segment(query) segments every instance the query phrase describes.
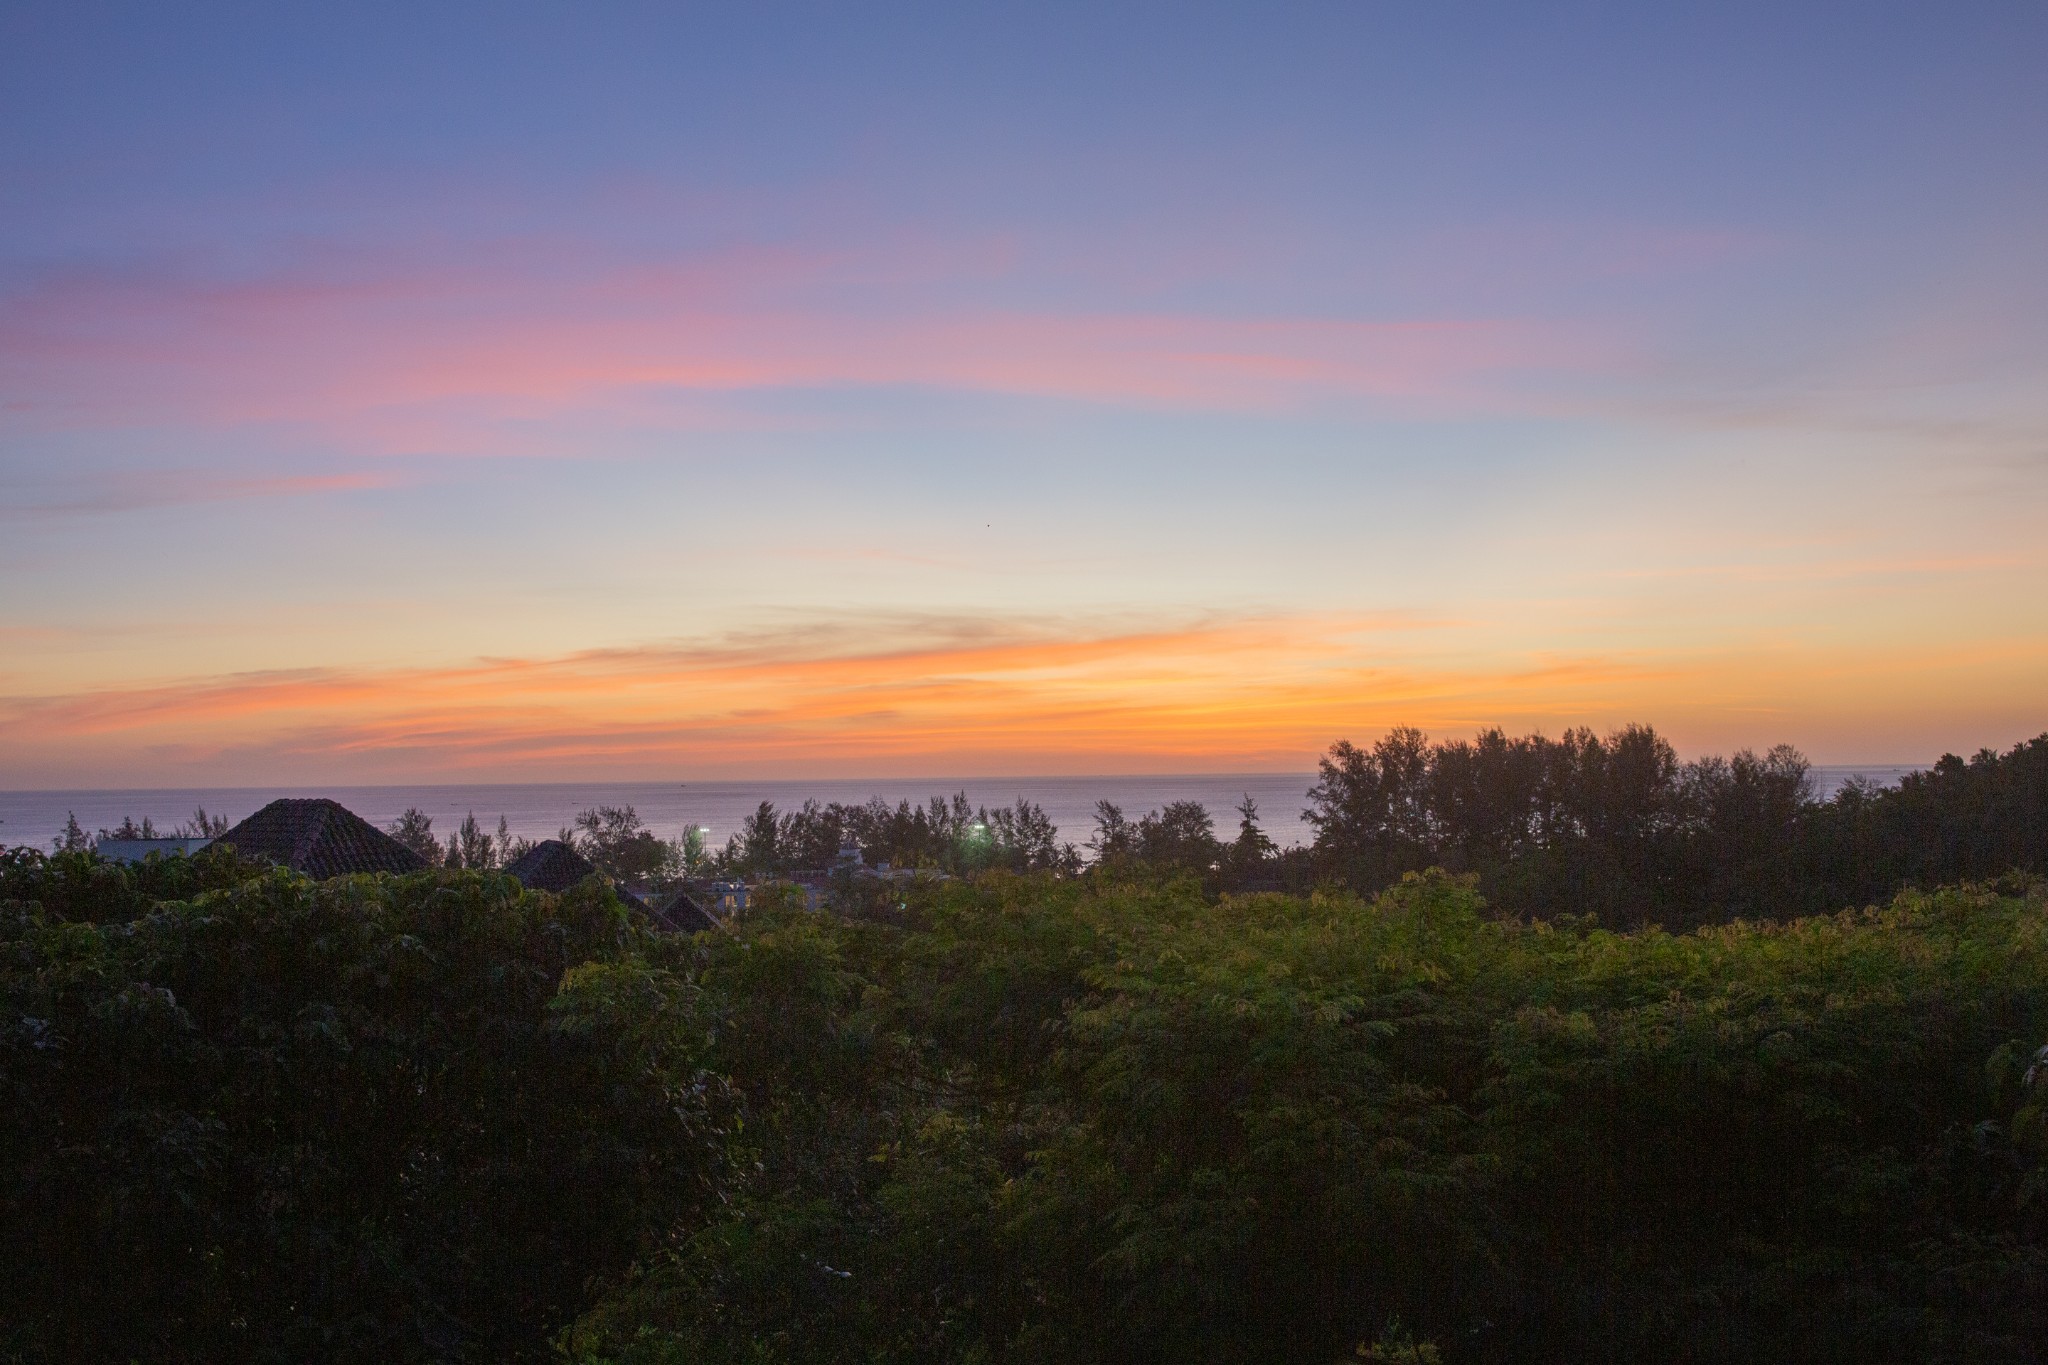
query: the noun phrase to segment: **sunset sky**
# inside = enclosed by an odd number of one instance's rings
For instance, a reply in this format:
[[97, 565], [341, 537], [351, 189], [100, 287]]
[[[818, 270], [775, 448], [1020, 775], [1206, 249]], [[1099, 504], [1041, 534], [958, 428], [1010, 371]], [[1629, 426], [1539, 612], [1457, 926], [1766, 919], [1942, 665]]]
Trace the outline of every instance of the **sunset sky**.
[[1344, 0], [1288, 5], [65, 4], [0, 6], [0, 787], [1301, 770], [1335, 738], [1653, 722], [1687, 755], [1792, 741], [1821, 763], [1920, 762], [2048, 730], [2048, 4], [1495, 4]]

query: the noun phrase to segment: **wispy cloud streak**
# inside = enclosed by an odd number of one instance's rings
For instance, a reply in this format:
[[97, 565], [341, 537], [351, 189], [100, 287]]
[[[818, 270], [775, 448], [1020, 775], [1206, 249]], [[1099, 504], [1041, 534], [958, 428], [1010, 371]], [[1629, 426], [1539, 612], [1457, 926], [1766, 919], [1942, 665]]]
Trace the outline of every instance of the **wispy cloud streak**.
[[1085, 309], [1053, 311], [948, 304], [913, 290], [892, 294], [864, 282], [858, 303], [828, 286], [836, 272], [873, 275], [872, 264], [753, 251], [666, 266], [591, 273], [530, 262], [407, 269], [393, 263], [318, 266], [249, 282], [206, 281], [175, 272], [51, 276], [0, 305], [0, 375], [11, 425], [59, 430], [171, 420], [212, 428], [254, 423], [299, 424], [368, 451], [430, 451], [441, 444], [491, 446], [490, 424], [596, 410], [656, 421], [633, 402], [662, 392], [714, 394], [844, 387], [934, 389], [1197, 411], [1289, 409], [1307, 403], [1347, 400], [1484, 407], [1517, 378], [1597, 366], [1614, 360], [1614, 342], [1583, 328], [1495, 317], [1331, 318]]
[[[1890, 668], [1874, 658], [1810, 657], [1795, 648], [1481, 656], [1464, 651], [1465, 626], [1403, 618], [1269, 617], [1133, 625], [929, 618], [840, 623], [706, 641], [411, 668], [277, 671], [0, 700], [0, 741], [24, 776], [89, 773], [119, 786], [125, 767], [181, 779], [259, 780], [287, 775], [401, 779], [437, 775], [499, 778], [1013, 772], [1300, 767], [1338, 735], [1367, 735], [1401, 722], [1455, 731], [1490, 723], [1605, 724], [1648, 716], [1678, 727], [1792, 718], [1820, 708], [1895, 706], [1919, 691], [1934, 697], [1953, 684], [1942, 670]], [[2048, 664], [2037, 642], [1955, 664], [2020, 686]]]
[[1581, 692], [1644, 673], [1640, 665], [1600, 660], [1532, 660], [1519, 676], [1486, 676], [1416, 668], [1398, 641], [1432, 634], [1437, 626], [1402, 617], [1225, 619], [1143, 628], [949, 620], [827, 626], [701, 643], [486, 660], [439, 668], [293, 671], [178, 681], [63, 696], [17, 696], [0, 703], [0, 741], [20, 753], [102, 762], [122, 754], [197, 768], [304, 765], [525, 775], [599, 770], [730, 771], [920, 768], [961, 763], [986, 770], [1068, 769], [1091, 756], [1161, 766], [1295, 762], [1327, 740], [1332, 719], [1387, 708], [1390, 715], [1438, 714], [1479, 692], [1497, 696], [1567, 685]]
[[0, 498], [0, 520], [27, 521], [111, 512], [152, 510], [200, 503], [392, 488], [407, 482], [401, 473], [386, 468], [335, 473], [263, 477], [223, 477], [202, 471], [148, 470], [113, 471], [92, 479], [69, 478], [9, 489]]

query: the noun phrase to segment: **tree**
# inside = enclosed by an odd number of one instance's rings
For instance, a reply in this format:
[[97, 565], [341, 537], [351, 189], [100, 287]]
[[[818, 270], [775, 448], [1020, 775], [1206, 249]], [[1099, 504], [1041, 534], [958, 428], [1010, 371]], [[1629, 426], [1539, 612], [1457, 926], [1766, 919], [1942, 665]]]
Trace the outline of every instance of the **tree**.
[[421, 856], [430, 866], [443, 864], [447, 854], [432, 834], [432, 818], [415, 807], [408, 807], [403, 814], [386, 827], [388, 833], [397, 841]]
[[67, 821], [64, 828], [52, 841], [52, 849], [56, 852], [83, 852], [91, 849], [91, 840], [77, 820], [74, 812], [67, 812]]
[[457, 832], [448, 842], [447, 866], [475, 870], [487, 870], [499, 866], [497, 847], [490, 835], [485, 833], [475, 818], [474, 812], [469, 812]]
[[656, 882], [673, 874], [676, 864], [676, 847], [659, 839], [648, 830], [631, 805], [618, 807], [602, 806], [581, 811], [576, 818], [575, 846], [604, 874], [625, 882]]
[[710, 859], [706, 844], [707, 827], [691, 824], [685, 830], [678, 843], [678, 858], [682, 875], [689, 878], [701, 876], [707, 870]]
[[222, 837], [232, 825], [226, 815], [210, 816], [203, 805], [195, 806], [190, 822], [177, 828], [174, 832], [177, 837], [215, 839]]
[[[1106, 799], [1096, 802], [1095, 833], [1085, 846], [1094, 854], [1094, 866], [1106, 870], [1146, 870], [1169, 874], [1191, 872], [1204, 877], [1214, 870], [1223, 850], [1214, 837], [1213, 819], [1200, 801], [1174, 801], [1132, 823], [1119, 805]], [[1078, 859], [1069, 845], [1066, 857], [1077, 867]], [[1046, 870], [1068, 870], [1055, 860]]]
[[1273, 842], [1259, 826], [1256, 800], [1247, 792], [1236, 808], [1241, 817], [1237, 838], [1229, 848], [1226, 859], [1232, 873], [1240, 877], [1253, 877], [1263, 871], [1277, 850]]
[[1094, 818], [1095, 833], [1085, 846], [1093, 855], [1094, 862], [1099, 866], [1112, 867], [1129, 860], [1136, 853], [1136, 832], [1119, 805], [1106, 799], [1096, 801]]
[[1017, 872], [1072, 872], [1078, 868], [1078, 855], [1071, 845], [1059, 843], [1056, 827], [1041, 806], [1020, 797], [1012, 806], [978, 810], [974, 828], [985, 837], [980, 865], [1005, 868]]
[[1303, 815], [1316, 832], [1315, 849], [1327, 866], [1361, 885], [1384, 885], [1406, 871], [1419, 870], [1432, 862], [1433, 848], [1429, 774], [1432, 755], [1425, 734], [1410, 727], [1396, 727], [1368, 750], [1340, 740], [1319, 763], [1319, 779], [1309, 794], [1312, 805]]
[[782, 822], [778, 819], [775, 805], [764, 799], [750, 816], [746, 817], [736, 838], [740, 866], [744, 871], [757, 875], [769, 874], [782, 869], [781, 846]]
[[494, 838], [497, 866], [508, 866], [534, 848], [534, 841], [524, 837], [515, 837], [511, 834], [506, 817], [501, 813]]
[[1149, 813], [1138, 822], [1135, 831], [1138, 858], [1153, 868], [1205, 875], [1214, 869], [1222, 849], [1215, 839], [1213, 819], [1200, 801], [1185, 800], [1168, 803], [1162, 810]]

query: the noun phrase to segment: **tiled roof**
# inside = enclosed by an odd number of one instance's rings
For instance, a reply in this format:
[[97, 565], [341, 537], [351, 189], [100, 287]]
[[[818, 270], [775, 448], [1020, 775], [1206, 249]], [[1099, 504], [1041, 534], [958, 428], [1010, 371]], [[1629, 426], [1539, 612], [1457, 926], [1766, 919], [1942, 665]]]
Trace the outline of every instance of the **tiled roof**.
[[403, 873], [421, 870], [426, 864], [418, 854], [330, 799], [277, 799], [227, 831], [216, 842], [232, 845], [241, 856], [269, 861], [317, 879], [360, 873]]
[[527, 888], [558, 893], [569, 889], [597, 872], [596, 867], [572, 847], [559, 839], [548, 839], [539, 843], [503, 869]]
[[706, 911], [685, 889], [676, 893], [651, 912], [655, 920], [663, 927], [677, 932], [692, 933], [719, 927], [719, 921]]

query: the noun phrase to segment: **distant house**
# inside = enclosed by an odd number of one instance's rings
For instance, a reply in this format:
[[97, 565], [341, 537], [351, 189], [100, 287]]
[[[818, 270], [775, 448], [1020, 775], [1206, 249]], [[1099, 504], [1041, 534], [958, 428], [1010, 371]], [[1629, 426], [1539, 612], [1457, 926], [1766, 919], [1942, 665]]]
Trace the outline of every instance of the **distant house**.
[[833, 888], [835, 874], [831, 871], [799, 870], [771, 880], [786, 885], [792, 885], [800, 889], [804, 896], [804, 906], [807, 911], [816, 912], [825, 906]]
[[505, 867], [505, 871], [529, 889], [558, 893], [571, 889], [599, 871], [594, 864], [571, 846], [560, 839], [549, 839], [540, 842]]
[[706, 910], [688, 890], [679, 890], [649, 911], [652, 917], [665, 928], [682, 933], [693, 933], [720, 927], [720, 921]]
[[[503, 869], [528, 889], [558, 893], [571, 889], [589, 877], [600, 874], [599, 869], [571, 845], [557, 838], [542, 841]], [[679, 892], [664, 900], [652, 901], [615, 882], [612, 889], [627, 905], [646, 911], [657, 925], [683, 933], [716, 927], [717, 923], [687, 892]]]
[[325, 798], [285, 799], [273, 801], [220, 836], [217, 842], [230, 845], [243, 857], [267, 861], [317, 879], [364, 873], [410, 873], [427, 866], [421, 856], [334, 801]]
[[867, 866], [859, 847], [849, 846], [841, 848], [827, 868], [800, 870], [760, 876], [750, 880], [737, 878], [695, 879], [686, 884], [690, 896], [714, 920], [721, 921], [748, 910], [754, 897], [768, 887], [795, 887], [803, 893], [805, 909], [816, 912], [831, 904], [835, 892], [854, 886], [884, 883], [899, 890], [908, 884], [952, 880], [948, 874], [927, 868], [894, 868], [887, 862]]
[[144, 839], [120, 839], [100, 838], [94, 845], [95, 852], [105, 860], [123, 863], [138, 863], [153, 854], [165, 857], [180, 855], [190, 856], [207, 847], [213, 840], [203, 837], [173, 837]]
[[726, 916], [745, 911], [749, 906], [750, 886], [746, 881], [738, 879], [716, 879], [693, 883], [690, 888], [697, 903], [717, 916]]
[[[503, 869], [529, 889], [559, 893], [569, 890], [591, 876], [601, 875], [599, 869], [570, 844], [557, 838], [540, 842]], [[645, 909], [647, 905], [642, 898], [626, 887], [606, 877], [616, 894], [629, 905]]]

